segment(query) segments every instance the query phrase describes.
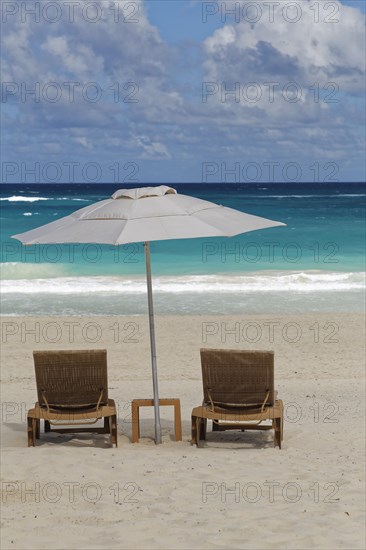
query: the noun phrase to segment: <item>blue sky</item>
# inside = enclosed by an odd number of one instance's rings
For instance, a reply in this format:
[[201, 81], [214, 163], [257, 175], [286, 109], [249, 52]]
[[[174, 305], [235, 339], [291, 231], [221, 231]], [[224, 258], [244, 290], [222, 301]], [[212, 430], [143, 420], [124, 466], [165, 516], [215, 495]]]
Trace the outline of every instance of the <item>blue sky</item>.
[[[2, 5], [2, 183], [59, 182], [97, 182], [134, 183], [293, 181], [365, 181], [365, 131], [364, 127], [365, 67], [365, 1], [309, 0], [272, 2], [241, 0], [212, 1], [189, 0], [96, 0], [86, 12], [76, 1], [73, 11], [61, 1], [57, 12], [53, 3], [43, 0], [39, 14], [35, 2], [20, 3], [8, 2]], [[27, 11], [22, 11], [20, 4], [27, 4]]]

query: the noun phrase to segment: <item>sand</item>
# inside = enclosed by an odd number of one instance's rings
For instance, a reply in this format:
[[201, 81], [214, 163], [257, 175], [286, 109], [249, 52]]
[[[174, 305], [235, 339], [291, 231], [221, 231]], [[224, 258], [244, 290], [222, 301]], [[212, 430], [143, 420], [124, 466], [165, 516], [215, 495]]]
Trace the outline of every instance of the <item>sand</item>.
[[[119, 318], [2, 318], [2, 421], [1, 425], [2, 461], [2, 549], [184, 549], [228, 548], [239, 549], [360, 549], [365, 547], [364, 530], [364, 433], [365, 380], [364, 315], [331, 314], [289, 316], [198, 317], [182, 316], [157, 318], [157, 338], [160, 396], [181, 398], [183, 442], [174, 442], [173, 410], [162, 408], [163, 445], [154, 445], [153, 410], [143, 408], [140, 444], [131, 444], [130, 400], [134, 398], [150, 397], [152, 393], [147, 319], [143, 317]], [[43, 434], [36, 448], [27, 448], [25, 417], [36, 398], [32, 353], [33, 349], [108, 348], [110, 396], [116, 400], [119, 413], [119, 447], [111, 450], [104, 436]], [[285, 429], [283, 450], [274, 449], [272, 432], [209, 434], [205, 448], [190, 446], [190, 412], [202, 399], [199, 347], [274, 350], [276, 384], [279, 395], [285, 402]]]

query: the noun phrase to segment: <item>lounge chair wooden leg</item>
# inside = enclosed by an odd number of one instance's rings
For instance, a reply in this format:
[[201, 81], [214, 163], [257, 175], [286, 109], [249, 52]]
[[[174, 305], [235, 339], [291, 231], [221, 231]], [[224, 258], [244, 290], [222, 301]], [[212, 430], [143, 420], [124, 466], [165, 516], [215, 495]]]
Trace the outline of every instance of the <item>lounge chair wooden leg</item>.
[[196, 432], [197, 448], [198, 446], [199, 448], [201, 439], [204, 439], [205, 435], [205, 429], [203, 424], [206, 419], [204, 419], [200, 417], [196, 417]]
[[117, 417], [118, 416], [114, 415], [110, 417], [110, 427], [111, 441], [111, 445], [115, 444], [117, 448], [118, 444], [117, 431]]
[[35, 422], [35, 435], [36, 439], [40, 439], [40, 419], [36, 419]]
[[280, 449], [281, 449], [281, 431], [282, 427], [281, 424], [281, 419], [276, 417], [275, 422], [274, 441], [274, 445], [276, 448], [277, 444]]
[[132, 442], [134, 443], [138, 443], [140, 434], [139, 423], [139, 405], [133, 400], [131, 405], [132, 415]]
[[33, 446], [32, 427], [32, 419], [28, 417], [27, 418], [27, 431], [28, 443], [28, 447], [31, 446]]
[[33, 436], [34, 446], [36, 445], [37, 433], [37, 421], [36, 419], [32, 419], [32, 428]]
[[192, 445], [196, 444], [197, 446], [197, 417], [193, 416], [191, 418], [191, 443]]
[[277, 427], [277, 423], [275, 420], [274, 435], [274, 445], [275, 449], [278, 443], [278, 436]]
[[[104, 418], [104, 429], [105, 433], [109, 433], [110, 439], [110, 443], [111, 447], [113, 447], [112, 428], [112, 417], [109, 416]], [[106, 432], [106, 428], [107, 426], [107, 430]]]
[[284, 408], [283, 401], [281, 400], [279, 400], [281, 415], [279, 420], [280, 426], [280, 440], [282, 443], [283, 439], [284, 421]]
[[202, 440], [206, 440], [207, 424], [207, 420], [206, 418], [202, 418], [200, 423], [199, 430], [199, 439]]
[[105, 417], [104, 420], [104, 432], [107, 433], [111, 434], [111, 428], [110, 417]]
[[27, 419], [27, 423], [28, 443], [28, 447], [31, 446], [35, 446], [35, 434], [34, 423], [33, 421], [34, 419], [28, 416]]
[[46, 432], [50, 432], [51, 430], [50, 422], [46, 420], [44, 422], [44, 431]]

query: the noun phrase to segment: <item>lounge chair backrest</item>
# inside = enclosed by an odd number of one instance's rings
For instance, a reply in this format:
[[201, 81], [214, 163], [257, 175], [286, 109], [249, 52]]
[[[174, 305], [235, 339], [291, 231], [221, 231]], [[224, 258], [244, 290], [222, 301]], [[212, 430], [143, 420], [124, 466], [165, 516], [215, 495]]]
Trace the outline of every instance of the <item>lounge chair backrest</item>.
[[96, 405], [101, 397], [100, 405], [108, 403], [107, 354], [106, 350], [88, 350], [76, 351], [33, 351], [39, 406], [46, 406], [46, 401], [52, 407], [78, 408]]
[[270, 351], [253, 351], [231, 350], [201, 349], [201, 361], [204, 396], [204, 403], [217, 405], [246, 406], [253, 406], [262, 405], [268, 392], [267, 405], [273, 405], [275, 400], [274, 383], [274, 353]]

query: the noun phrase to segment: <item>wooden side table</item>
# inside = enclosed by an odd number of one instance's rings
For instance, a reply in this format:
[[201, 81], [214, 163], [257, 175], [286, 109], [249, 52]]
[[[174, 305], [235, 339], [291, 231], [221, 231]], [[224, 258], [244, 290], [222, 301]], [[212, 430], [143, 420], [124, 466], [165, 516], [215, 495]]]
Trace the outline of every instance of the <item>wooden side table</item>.
[[[131, 404], [132, 412], [132, 443], [138, 443], [140, 435], [139, 414], [139, 408], [146, 406], [154, 406], [154, 399], [134, 399]], [[159, 399], [159, 406], [174, 406], [174, 414], [175, 436], [175, 441], [182, 441], [182, 436], [181, 419], [180, 400], [178, 399], [173, 398], [169, 399]]]

